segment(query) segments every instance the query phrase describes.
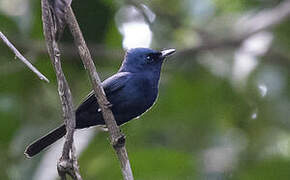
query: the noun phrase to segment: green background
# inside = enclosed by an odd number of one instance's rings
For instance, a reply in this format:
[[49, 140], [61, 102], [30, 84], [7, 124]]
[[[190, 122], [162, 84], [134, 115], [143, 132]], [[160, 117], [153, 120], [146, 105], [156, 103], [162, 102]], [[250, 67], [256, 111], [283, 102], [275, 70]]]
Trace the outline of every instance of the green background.
[[[159, 97], [153, 108], [141, 117], [121, 127], [127, 138], [127, 147], [134, 176], [136, 180], [215, 179], [262, 180], [289, 179], [290, 175], [290, 55], [289, 50], [290, 38], [290, 22], [287, 18], [265, 31], [271, 35], [272, 39], [267, 51], [255, 56], [257, 64], [242, 82], [233, 78], [235, 59], [241, 45], [224, 47], [221, 43], [218, 48], [191, 53], [187, 51], [209, 41], [237, 38], [234, 29], [237, 22], [243, 17], [256, 14], [267, 9], [271, 10], [284, 1], [270, 0], [208, 0], [204, 1], [192, 0], [177, 1], [173, 0], [157, 0], [142, 2], [155, 13], [156, 17], [150, 28], [153, 34], [152, 48], [159, 49], [176, 47], [177, 53], [164, 64], [161, 76]], [[18, 1], [0, 0], [0, 29], [31, 62], [50, 80], [49, 84], [42, 82], [29, 70], [24, 66], [4, 44], [0, 43], [0, 179], [31, 179], [41, 161], [43, 153], [33, 159], [27, 159], [22, 155], [26, 145], [62, 122], [60, 102], [57, 92], [56, 78], [46, 51], [42, 30], [40, 2], [36, 0]], [[129, 5], [131, 1], [88, 0], [86, 1], [73, 1], [72, 5], [86, 40], [89, 45], [101, 79], [105, 79], [117, 71], [125, 52], [122, 48], [122, 35], [118, 30], [118, 17], [116, 13], [123, 7]], [[85, 180], [104, 179], [122, 179], [118, 159], [109, 143], [107, 133], [99, 132], [79, 157], [80, 172]], [[76, 107], [91, 89], [89, 80], [74, 46], [69, 32], [66, 29], [61, 43], [63, 67], [73, 95]], [[263, 87], [268, 88], [264, 96]], [[238, 30], [244, 26], [236, 26]]]

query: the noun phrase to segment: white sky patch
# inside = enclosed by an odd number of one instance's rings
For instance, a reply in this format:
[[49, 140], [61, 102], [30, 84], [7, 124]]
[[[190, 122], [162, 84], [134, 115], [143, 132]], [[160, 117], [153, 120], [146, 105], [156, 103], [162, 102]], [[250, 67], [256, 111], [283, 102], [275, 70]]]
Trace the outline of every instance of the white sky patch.
[[244, 80], [246, 80], [248, 76], [255, 68], [258, 64], [256, 57], [250, 54], [240, 51], [239, 51], [235, 53], [235, 58], [233, 70], [233, 79], [235, 82], [235, 84], [238, 84], [243, 85]]
[[125, 49], [129, 49], [139, 47], [149, 47], [151, 43], [152, 37], [152, 33], [148, 25], [144, 22], [126, 22], [128, 23], [123, 23], [120, 29], [121, 34], [122, 32], [123, 38], [123, 46]]
[[264, 97], [267, 95], [268, 88], [267, 87], [265, 84], [259, 84], [258, 86], [261, 96]]
[[233, 84], [239, 87], [243, 87], [245, 84], [251, 72], [257, 67], [258, 63], [258, 57], [261, 56], [266, 53], [270, 46], [273, 39], [273, 35], [271, 33], [267, 32], [260, 32], [250, 37], [246, 40], [244, 42], [240, 48], [236, 51], [235, 55], [235, 59], [233, 67]]
[[258, 118], [258, 109], [256, 109], [258, 108], [254, 109], [250, 117], [253, 121], [254, 120]]
[[255, 111], [251, 116], [252, 119], [256, 119], [257, 117], [257, 113]]
[[256, 56], [262, 55], [266, 53], [270, 46], [273, 39], [273, 35], [271, 33], [267, 32], [261, 32], [249, 38], [245, 41], [243, 45], [243, 49], [249, 53], [250, 53]]
[[122, 44], [124, 49], [128, 49], [140, 47], [144, 47], [146, 48], [150, 47], [150, 46], [152, 39], [152, 32], [150, 28], [146, 19], [151, 23], [155, 20], [156, 16], [147, 6], [143, 5], [141, 5], [141, 7], [144, 11], [146, 17], [145, 19], [144, 14], [140, 13], [140, 10], [136, 9], [134, 6], [130, 6], [126, 5], [126, 6], [121, 7], [115, 16], [115, 20], [118, 27], [119, 32], [123, 35], [123, 40]]

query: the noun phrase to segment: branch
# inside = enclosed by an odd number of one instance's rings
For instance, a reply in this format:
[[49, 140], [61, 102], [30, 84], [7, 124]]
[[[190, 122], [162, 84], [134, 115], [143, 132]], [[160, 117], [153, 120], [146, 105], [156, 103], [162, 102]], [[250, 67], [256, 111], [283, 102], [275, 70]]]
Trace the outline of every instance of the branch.
[[41, 73], [26, 59], [14, 46], [5, 36], [0, 30], [0, 37], [7, 46], [14, 52], [15, 56], [19, 58], [25, 65], [37, 75], [40, 79], [45, 81], [48, 82], [50, 81]]
[[266, 29], [269, 29], [280, 23], [285, 20], [290, 16], [290, 0], [285, 0], [280, 3], [276, 6], [272, 8], [268, 9], [262, 10], [254, 15], [247, 18], [242, 18], [235, 26], [235, 30], [237, 35], [240, 35], [244, 36], [247, 34], [253, 34], [257, 33]]
[[191, 48], [180, 50], [177, 54], [177, 55], [186, 56], [188, 55], [193, 56], [199, 53], [206, 51], [221, 49], [231, 48], [235, 48], [240, 46], [240, 44], [245, 40], [242, 38], [238, 38], [236, 39], [228, 39], [217, 41], [208, 42], [204, 44], [201, 44], [197, 46]]
[[[106, 47], [105, 45], [101, 44], [92, 43], [88, 42], [88, 46], [91, 51], [92, 58], [96, 56], [101, 58], [98, 59], [99, 62], [104, 61], [106, 61], [106, 59], [113, 60], [118, 60], [123, 57], [121, 56], [122, 50], [121, 48], [116, 48]], [[16, 37], [17, 39], [16, 45], [25, 51], [29, 51], [30, 53], [38, 55], [41, 54], [47, 54], [47, 50], [43, 41], [41, 40], [29, 40], [29, 42], [31, 43], [27, 44], [28, 39], [21, 39], [21, 37]], [[76, 50], [75, 46], [69, 42], [58, 42], [60, 50], [61, 48], [62, 53], [62, 57], [65, 57], [64, 61], [68, 60], [69, 61], [77, 57], [78, 56], [78, 52]]]
[[100, 79], [97, 72], [89, 51], [87, 47], [81, 31], [72, 9], [69, 6], [66, 16], [68, 26], [74, 38], [75, 45], [78, 49], [79, 53], [85, 67], [88, 71], [97, 101], [101, 109], [101, 111], [110, 135], [110, 141], [117, 154], [121, 164], [121, 168], [124, 180], [133, 180], [133, 176], [126, 149], [125, 146], [125, 136], [121, 132], [119, 128], [116, 123], [114, 116], [110, 108], [111, 106], [105, 95], [103, 88], [102, 88]]
[[[54, 146], [53, 146], [46, 151], [38, 164], [37, 168], [34, 172], [32, 177], [31, 180], [56, 180], [58, 177], [58, 173], [55, 169], [55, 163], [59, 158], [59, 154], [61, 154], [62, 149], [64, 141], [64, 139], [62, 139], [54, 144]], [[99, 132], [99, 131], [94, 128], [90, 128], [83, 131], [75, 131], [74, 139], [74, 143], [77, 148], [76, 151], [76, 155], [79, 156], [87, 147], [91, 141]]]
[[[205, 34], [210, 37], [207, 38], [208, 41], [204, 43], [197, 46], [180, 51], [176, 54], [182, 56], [191, 55], [195, 55], [201, 52], [206, 51], [219, 49], [234, 48], [239, 47], [245, 40], [254, 35], [262, 31], [268, 30], [274, 27], [278, 24], [289, 18], [290, 14], [290, 0], [287, 0], [282, 2], [275, 7], [270, 9], [263, 10], [257, 13], [249, 18], [245, 20], [240, 20], [235, 26], [231, 34], [230, 32], [231, 38], [219, 40], [220, 41], [212, 40], [213, 39], [219, 39], [207, 33]], [[197, 30], [203, 33], [205, 32], [199, 29]]]
[[46, 43], [51, 60], [54, 67], [57, 79], [58, 85], [58, 91], [62, 105], [63, 114], [67, 132], [63, 149], [62, 155], [57, 165], [59, 174], [62, 179], [66, 180], [66, 174], [68, 174], [74, 179], [80, 180], [82, 179], [79, 172], [77, 161], [75, 156], [75, 152], [73, 144], [73, 137], [75, 126], [75, 114], [73, 105], [71, 92], [69, 86], [67, 82], [61, 66], [60, 56], [60, 52], [56, 40], [56, 31], [51, 8], [47, 0], [42, 0], [42, 14], [43, 26]]

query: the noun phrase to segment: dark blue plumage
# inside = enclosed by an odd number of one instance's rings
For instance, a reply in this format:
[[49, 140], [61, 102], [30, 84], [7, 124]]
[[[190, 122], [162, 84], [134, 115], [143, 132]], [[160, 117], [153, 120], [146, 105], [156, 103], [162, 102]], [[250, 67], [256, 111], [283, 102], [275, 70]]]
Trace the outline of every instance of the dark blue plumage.
[[[118, 72], [104, 81], [102, 85], [109, 101], [112, 105], [112, 110], [118, 125], [121, 125], [132, 119], [141, 115], [153, 105], [158, 95], [158, 87], [160, 76], [161, 67], [163, 62], [166, 57], [174, 53], [174, 49], [159, 51], [146, 48], [136, 48], [128, 51], [122, 64]], [[92, 91], [76, 111], [76, 129], [86, 128], [91, 126], [102, 125], [106, 124], [105, 123], [94, 95]], [[42, 138], [29, 145], [25, 152], [28, 157], [31, 157], [38, 153], [43, 149], [56, 141], [65, 135], [66, 131], [65, 126], [61, 126]]]

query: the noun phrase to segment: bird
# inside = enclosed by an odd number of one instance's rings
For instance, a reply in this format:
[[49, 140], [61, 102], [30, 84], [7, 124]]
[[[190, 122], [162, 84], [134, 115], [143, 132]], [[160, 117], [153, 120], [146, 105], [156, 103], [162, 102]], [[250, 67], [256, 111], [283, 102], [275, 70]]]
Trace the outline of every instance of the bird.
[[[111, 105], [111, 109], [115, 118], [117, 125], [120, 126], [131, 120], [140, 116], [152, 107], [157, 98], [161, 70], [164, 59], [175, 53], [176, 49], [167, 49], [159, 51], [148, 48], [132, 48], [127, 51], [123, 61], [117, 73], [108, 78], [101, 83], [107, 98]], [[75, 129], [82, 129], [94, 126], [105, 126], [105, 122], [93, 91], [91, 91], [75, 111], [76, 126]], [[41, 151], [66, 135], [66, 128], [64, 123], [57, 128], [53, 130], [46, 135], [33, 142], [26, 148], [24, 153], [26, 157], [30, 158], [41, 152]]]

